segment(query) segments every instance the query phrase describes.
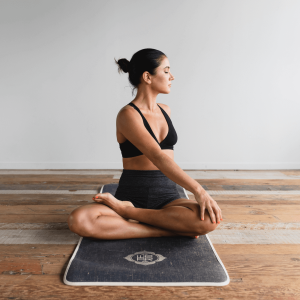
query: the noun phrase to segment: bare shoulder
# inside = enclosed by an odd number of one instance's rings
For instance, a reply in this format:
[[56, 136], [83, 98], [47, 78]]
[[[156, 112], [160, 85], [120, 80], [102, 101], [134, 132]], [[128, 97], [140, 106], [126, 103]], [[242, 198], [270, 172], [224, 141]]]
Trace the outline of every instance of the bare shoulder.
[[152, 136], [143, 124], [143, 120], [139, 113], [132, 107], [128, 105], [122, 107], [118, 113], [117, 118], [117, 134], [122, 135], [122, 140], [127, 139], [138, 149], [151, 161], [161, 154], [161, 150], [160, 146]]
[[126, 119], [131, 118], [135, 115], [134, 110], [131, 106], [127, 105], [126, 105], [120, 109], [117, 115], [117, 122], [118, 120], [122, 121], [126, 121]]
[[165, 104], [159, 103], [157, 104], [160, 105], [166, 112], [170, 117], [171, 114], [171, 110], [169, 106]]

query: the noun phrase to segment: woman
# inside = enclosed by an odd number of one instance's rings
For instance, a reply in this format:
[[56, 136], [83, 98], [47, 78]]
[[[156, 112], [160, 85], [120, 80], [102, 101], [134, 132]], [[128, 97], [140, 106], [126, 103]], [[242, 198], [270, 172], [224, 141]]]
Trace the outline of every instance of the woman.
[[[153, 49], [143, 49], [133, 55], [130, 62], [126, 59], [121, 59], [116, 62], [122, 71], [129, 74], [129, 81], [137, 90], [136, 98], [118, 112], [116, 123], [116, 133], [123, 158], [123, 170], [115, 196], [109, 193], [99, 193], [92, 198], [96, 203], [85, 205], [74, 210], [67, 219], [70, 230], [82, 236], [99, 239], [123, 239], [170, 236], [189, 236], [193, 238], [203, 235], [214, 230], [222, 218], [221, 209], [200, 184], [184, 172], [174, 161], [174, 152], [173, 147], [177, 140], [177, 135], [170, 118], [170, 109], [166, 104], [156, 103], [156, 98], [159, 93], [169, 94], [174, 77], [170, 71], [170, 64], [168, 58], [163, 52]], [[176, 183], [193, 193], [196, 200], [181, 199], [176, 187]]]

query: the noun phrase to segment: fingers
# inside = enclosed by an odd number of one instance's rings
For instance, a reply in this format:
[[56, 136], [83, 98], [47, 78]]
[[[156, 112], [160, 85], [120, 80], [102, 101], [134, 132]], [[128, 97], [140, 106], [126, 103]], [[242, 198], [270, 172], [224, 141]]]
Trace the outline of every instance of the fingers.
[[201, 220], [204, 220], [205, 208], [204, 202], [201, 206], [200, 204], [200, 212]]
[[221, 223], [220, 222], [222, 219], [221, 209], [219, 207], [216, 201], [209, 195], [208, 195], [211, 201], [210, 201], [212, 212], [210, 215], [213, 215], [212, 222], [216, 221], [217, 223]]
[[212, 223], [216, 223], [216, 217], [213, 210], [211, 206], [208, 206], [207, 209], [210, 215], [210, 216]]
[[205, 210], [206, 208], [210, 216], [212, 223], [220, 223], [222, 219], [221, 209], [219, 207], [216, 203], [217, 202], [213, 202], [211, 203], [212, 205], [207, 204], [205, 208], [205, 203], [204, 201], [199, 205], [200, 207], [200, 216], [201, 220], [204, 220]]
[[214, 207], [215, 214], [217, 218], [217, 223], [219, 223], [223, 220], [221, 210], [218, 206], [217, 203]]
[[222, 213], [220, 207], [216, 204], [218, 203], [214, 202], [214, 207], [215, 213], [217, 216], [218, 223], [219, 222], [222, 220], [223, 220], [222, 215]]

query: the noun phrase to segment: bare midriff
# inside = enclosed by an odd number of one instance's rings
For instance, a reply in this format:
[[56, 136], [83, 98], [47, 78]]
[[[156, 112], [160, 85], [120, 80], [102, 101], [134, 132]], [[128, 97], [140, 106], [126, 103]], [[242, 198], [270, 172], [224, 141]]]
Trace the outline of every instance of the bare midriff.
[[[123, 158], [123, 169], [132, 170], [159, 170], [145, 155], [142, 155], [138, 156], [130, 158]], [[174, 160], [174, 150], [168, 149], [163, 149], [164, 153]]]

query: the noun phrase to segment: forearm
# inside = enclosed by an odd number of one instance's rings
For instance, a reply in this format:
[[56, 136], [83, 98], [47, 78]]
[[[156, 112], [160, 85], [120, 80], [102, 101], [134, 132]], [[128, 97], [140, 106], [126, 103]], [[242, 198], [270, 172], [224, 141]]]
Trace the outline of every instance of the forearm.
[[169, 178], [173, 181], [194, 194], [200, 193], [204, 190], [202, 186], [195, 180], [192, 178], [181, 169], [175, 162], [175, 161], [162, 151], [161, 152], [161, 153], [154, 158], [152, 160], [153, 164], [163, 173]]

